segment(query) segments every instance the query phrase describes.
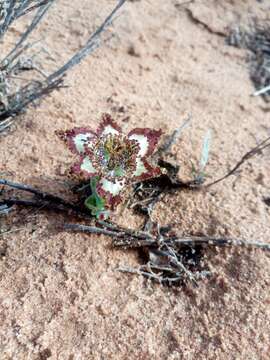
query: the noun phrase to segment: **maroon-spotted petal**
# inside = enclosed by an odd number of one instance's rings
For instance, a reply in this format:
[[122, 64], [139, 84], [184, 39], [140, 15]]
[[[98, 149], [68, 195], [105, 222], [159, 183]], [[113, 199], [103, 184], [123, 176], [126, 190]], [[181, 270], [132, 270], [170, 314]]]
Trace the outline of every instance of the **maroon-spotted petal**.
[[92, 177], [97, 175], [97, 172], [93, 165], [92, 160], [87, 156], [81, 156], [80, 159], [80, 161], [74, 164], [71, 169], [71, 172], [81, 177], [83, 177], [86, 179], [88, 179]]
[[141, 158], [137, 158], [137, 164], [135, 172], [133, 173], [132, 182], [137, 182], [141, 181], [160, 176], [162, 173], [160, 168], [150, 165], [148, 161], [144, 158], [140, 159]]
[[118, 134], [122, 132], [121, 127], [119, 127], [109, 114], [103, 114], [101, 123], [100, 124], [97, 130], [97, 134], [100, 136], [106, 135], [109, 134]]
[[147, 128], [135, 128], [128, 134], [128, 138], [132, 140], [136, 140], [138, 143], [140, 147], [139, 156], [142, 157], [146, 157], [152, 154], [159, 140], [162, 133], [162, 131], [160, 130], [154, 130]]
[[111, 181], [106, 179], [105, 177], [98, 182], [96, 189], [98, 194], [101, 198], [105, 199], [107, 209], [114, 210], [117, 205], [121, 203], [122, 199], [120, 195], [119, 195], [123, 186], [117, 192], [111, 191], [110, 190], [107, 186], [104, 186], [104, 181], [107, 185], [107, 183], [111, 183]]
[[91, 146], [92, 141], [96, 138], [96, 134], [91, 130], [87, 128], [74, 128], [74, 129], [63, 132], [58, 132], [58, 134], [67, 144], [69, 148], [73, 153], [80, 154], [84, 154], [85, 152], [85, 147]]

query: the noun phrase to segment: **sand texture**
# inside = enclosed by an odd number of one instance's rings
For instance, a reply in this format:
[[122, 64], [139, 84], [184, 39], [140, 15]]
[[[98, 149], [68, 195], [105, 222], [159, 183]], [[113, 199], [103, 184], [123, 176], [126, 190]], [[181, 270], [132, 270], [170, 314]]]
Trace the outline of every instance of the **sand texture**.
[[[111, 239], [104, 236], [60, 232], [56, 229], [65, 221], [77, 221], [43, 211], [17, 209], [7, 218], [0, 218], [2, 228], [13, 228], [19, 231], [0, 236], [0, 360], [13, 360], [151, 360], [266, 360], [270, 358], [270, 255], [262, 251], [234, 248], [206, 250], [204, 261], [213, 273], [212, 278], [201, 281], [197, 289], [190, 285], [173, 289], [153, 284], [140, 277], [120, 273], [115, 270], [120, 265], [138, 266], [140, 260], [136, 252], [111, 249]], [[191, 114], [192, 122], [173, 149], [174, 158], [181, 166], [180, 175], [186, 179], [190, 173], [190, 160], [197, 161], [200, 156], [203, 138], [208, 129], [212, 129], [211, 153], [207, 172], [211, 178], [221, 176], [247, 151], [270, 133], [269, 105], [262, 98], [250, 96], [254, 89], [249, 77], [247, 51], [226, 45], [225, 36], [234, 24], [247, 23], [253, 15], [265, 20], [270, 9], [269, 1], [241, 0], [196, 0], [188, 5], [181, 5], [180, 0], [139, 0], [127, 2], [114, 24], [115, 35], [69, 74], [66, 80], [70, 86], [42, 101], [39, 107], [29, 109], [6, 135], [0, 137], [0, 173], [11, 180], [26, 183], [69, 198], [69, 181], [65, 174], [75, 158], [57, 137], [54, 131], [79, 126], [96, 127], [103, 112], [110, 112], [126, 132], [135, 127], [161, 128], [168, 135]], [[161, 224], [171, 224], [182, 234], [216, 235], [270, 242], [270, 207], [263, 202], [263, 197], [270, 196], [270, 150], [243, 165], [241, 172], [207, 191], [199, 192], [182, 191], [174, 195], [167, 195], [156, 207], [154, 218]], [[42, 39], [60, 64], [81, 46], [114, 5], [112, 0], [84, 0], [78, 1], [58, 0], [35, 35]], [[143, 220], [125, 209], [118, 222], [128, 227], [139, 227]]]

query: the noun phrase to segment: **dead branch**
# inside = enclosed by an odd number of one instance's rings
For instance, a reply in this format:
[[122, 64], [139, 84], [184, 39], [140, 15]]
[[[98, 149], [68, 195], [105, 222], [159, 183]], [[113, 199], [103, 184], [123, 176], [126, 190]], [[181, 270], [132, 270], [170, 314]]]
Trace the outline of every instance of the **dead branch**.
[[154, 160], [156, 158], [159, 158], [164, 155], [168, 154], [171, 150], [172, 146], [177, 142], [183, 130], [189, 125], [191, 120], [191, 116], [189, 115], [187, 119], [184, 121], [182, 125], [177, 128], [173, 132], [170, 136], [168, 136], [164, 142], [155, 153], [153, 156]]
[[[197, 280], [206, 276], [208, 272], [204, 270], [200, 271], [201, 248], [209, 246], [242, 246], [246, 247], [259, 248], [266, 251], [270, 251], [270, 244], [251, 241], [245, 241], [240, 239], [218, 238], [216, 237], [182, 236], [172, 233], [170, 228], [161, 228], [152, 221], [150, 213], [144, 228], [145, 231], [123, 228], [111, 222], [105, 221], [96, 221], [90, 226], [79, 224], [64, 224], [62, 230], [67, 231], [81, 232], [108, 236], [112, 239], [112, 243], [115, 248], [132, 248], [143, 249], [144, 254], [149, 258], [147, 264], [143, 265], [138, 269], [122, 268], [121, 271], [126, 271], [142, 275], [163, 284], [176, 285], [186, 280], [197, 286]], [[13, 182], [5, 179], [0, 179], [0, 185], [19, 191], [23, 191], [32, 195], [31, 199], [23, 199], [16, 197], [11, 197], [5, 198], [5, 193], [2, 188], [1, 194], [0, 211], [0, 215], [7, 215], [11, 210], [14, 205], [25, 207], [31, 207], [64, 213], [65, 215], [73, 214], [80, 218], [95, 220], [82, 205], [82, 204], [71, 203], [55, 195], [44, 192], [31, 186]]]
[[[148, 258], [148, 262], [136, 269], [128, 267], [121, 267], [117, 269], [120, 271], [141, 275], [162, 284], [175, 285], [187, 280], [195, 286], [198, 286], [197, 280], [210, 275], [210, 272], [206, 270], [198, 271], [200, 267], [200, 249], [204, 246], [240, 246], [258, 248], [263, 250], [270, 251], [270, 244], [236, 239], [209, 237], [188, 236], [188, 237], [169, 236], [164, 236], [159, 233], [157, 234], [131, 230], [122, 228], [120, 229], [114, 224], [108, 228], [108, 224], [100, 224], [102, 228], [95, 226], [88, 226], [77, 224], [64, 224], [64, 230], [84, 232], [94, 234], [101, 234], [111, 237], [113, 241], [113, 246], [117, 248], [142, 248], [144, 253]], [[187, 249], [191, 249], [190, 254], [187, 255]]]
[[202, 245], [223, 247], [226, 246], [235, 246], [259, 248], [263, 250], [270, 251], [270, 244], [253, 241], [249, 241], [238, 239], [222, 238], [202, 236], [203, 237], [195, 236], [183, 236], [179, 237], [175, 236], [171, 237], [170, 236], [159, 238], [161, 237], [144, 232], [121, 228], [119, 229], [115, 226], [110, 230], [93, 226], [88, 226], [77, 224], [64, 224], [64, 230], [80, 231], [88, 233], [104, 234], [113, 237], [113, 246], [117, 247], [130, 248], [151, 247], [158, 248], [162, 245], [179, 248], [179, 249], [184, 246], [195, 246]]
[[[154, 267], [149, 264], [145, 265], [143, 265], [138, 268], [131, 268], [126, 266], [126, 267], [123, 266], [116, 269], [116, 270], [121, 272], [126, 273], [134, 274], [143, 276], [160, 284], [165, 285], [174, 285], [183, 282], [183, 275], [179, 273], [173, 276], [168, 276], [164, 277], [161, 273], [155, 273], [151, 270], [159, 270], [164, 271], [164, 270], [169, 272], [172, 270], [169, 268], [165, 268], [167, 269], [157, 267], [157, 268]], [[192, 275], [196, 285], [197, 287], [197, 281], [208, 277], [212, 275], [209, 271], [201, 271], [199, 272], [197, 271], [192, 273]]]
[[267, 137], [266, 139], [262, 141], [256, 146], [247, 152], [233, 168], [226, 174], [220, 178], [214, 181], [209, 184], [206, 184], [205, 187], [208, 188], [226, 179], [232, 175], [248, 160], [252, 158], [257, 155], [262, 153], [262, 151], [269, 147], [270, 147], [270, 137]]
[[[114, 8], [104, 21], [90, 37], [82, 48], [75, 54], [62, 66], [47, 76], [46, 77], [43, 70], [34, 65], [31, 56], [24, 61], [22, 57], [31, 46], [25, 42], [43, 18], [52, 4], [56, 0], [51, 0], [37, 1], [34, 5], [32, 0], [26, 0], [19, 2], [10, 0], [8, 8], [4, 12], [4, 19], [1, 24], [1, 17], [0, 20], [0, 39], [15, 20], [28, 13], [35, 10], [37, 11], [32, 21], [20, 38], [18, 42], [5, 58], [0, 61], [0, 132], [7, 129], [17, 115], [21, 113], [31, 104], [63, 86], [64, 77], [68, 71], [78, 64], [87, 56], [93, 52], [100, 44], [101, 40], [101, 36], [108, 28], [111, 25], [116, 14], [127, 0], [119, 0]], [[24, 85], [16, 86], [13, 92], [9, 86], [9, 80], [19, 73], [32, 70], [34, 76]], [[35, 78], [34, 71], [43, 75], [41, 79]]]
[[56, 211], [60, 211], [66, 213], [72, 213], [76, 215], [81, 218], [90, 219], [92, 215], [82, 206], [77, 204], [71, 203], [55, 195], [44, 192], [40, 190], [34, 188], [28, 185], [21, 184], [9, 181], [5, 179], [0, 179], [0, 185], [9, 187], [18, 190], [26, 192], [35, 196], [31, 199], [20, 199], [11, 197], [7, 198], [2, 197], [0, 204], [5, 208], [11, 209], [15, 205], [26, 207], [33, 207], [46, 209]]
[[238, 25], [231, 31], [227, 39], [228, 44], [234, 46], [251, 50], [247, 60], [249, 63], [250, 77], [256, 89], [256, 91], [251, 95], [256, 96], [262, 95], [263, 99], [267, 101], [270, 94], [270, 30], [269, 21], [266, 20], [262, 22], [255, 18], [250, 21], [249, 29], [246, 29]]

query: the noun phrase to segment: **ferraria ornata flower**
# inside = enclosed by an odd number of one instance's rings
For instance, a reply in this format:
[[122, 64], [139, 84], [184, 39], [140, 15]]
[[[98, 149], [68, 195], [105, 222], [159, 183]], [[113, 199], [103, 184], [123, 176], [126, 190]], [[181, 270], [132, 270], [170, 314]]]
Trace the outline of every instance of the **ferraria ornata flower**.
[[65, 141], [72, 152], [78, 155], [80, 159], [71, 167], [71, 172], [85, 179], [95, 179], [95, 193], [103, 200], [104, 208], [109, 209], [113, 209], [121, 200], [120, 194], [124, 187], [131, 183], [140, 181], [161, 175], [160, 168], [152, 165], [147, 161], [156, 147], [162, 132], [146, 128], [137, 128], [130, 131], [127, 135], [123, 134], [121, 129], [113, 120], [110, 115], [104, 113], [101, 123], [96, 131], [86, 128], [76, 128], [60, 133], [61, 138]]

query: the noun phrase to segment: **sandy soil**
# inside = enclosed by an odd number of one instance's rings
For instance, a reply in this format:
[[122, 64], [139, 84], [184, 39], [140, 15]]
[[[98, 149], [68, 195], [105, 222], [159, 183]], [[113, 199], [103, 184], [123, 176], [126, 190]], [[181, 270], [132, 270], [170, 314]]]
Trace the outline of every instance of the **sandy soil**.
[[[110, 238], [81, 234], [59, 233], [54, 229], [65, 219], [37, 211], [17, 211], [7, 220], [1, 218], [1, 227], [10, 225], [21, 230], [0, 237], [0, 359], [59, 359], [63, 360], [96, 359], [142, 360], [153, 359], [172, 360], [233, 359], [254, 360], [269, 359], [270, 347], [270, 307], [269, 303], [270, 263], [269, 255], [259, 250], [236, 249], [208, 250], [205, 261], [213, 272], [212, 278], [201, 282], [198, 290], [190, 286], [176, 289], [162, 288], [139, 277], [118, 273], [115, 269], [120, 265], [138, 265], [137, 253], [117, 251], [110, 248]], [[265, 19], [269, 6], [268, 2], [229, 0], [196, 1], [186, 6], [175, 0], [165, 1], [147, 0], [128, 2], [114, 26], [118, 34], [70, 73], [67, 80], [71, 87], [54, 94], [35, 109], [30, 109], [9, 133], [1, 138], [0, 168], [11, 180], [24, 182], [64, 195], [69, 191], [64, 172], [74, 159], [70, 153], [55, 135], [53, 131], [84, 125], [95, 127], [102, 112], [110, 112], [126, 130], [139, 126], [161, 128], [169, 134], [191, 113], [193, 125], [187, 129], [173, 150], [184, 177], [190, 172], [190, 159], [198, 159], [204, 134], [208, 129], [212, 129], [212, 145], [208, 173], [213, 177], [220, 176], [258, 141], [270, 134], [269, 107], [261, 98], [249, 96], [255, 90], [250, 82], [246, 60], [247, 52], [226, 45], [224, 36], [233, 24], [247, 22], [253, 14]], [[182, 192], [175, 196], [167, 196], [156, 208], [155, 217], [161, 224], [174, 223], [177, 230], [184, 234], [224, 235], [269, 242], [269, 222], [270, 210], [261, 199], [270, 195], [270, 151], [247, 163], [240, 174], [218, 185], [207, 192], [196, 193]], [[37, 33], [61, 63], [83, 43], [87, 36], [112, 8], [114, 1], [98, 0], [74, 2], [59, 0]], [[138, 226], [141, 220], [125, 212], [120, 222], [129, 226]]]

